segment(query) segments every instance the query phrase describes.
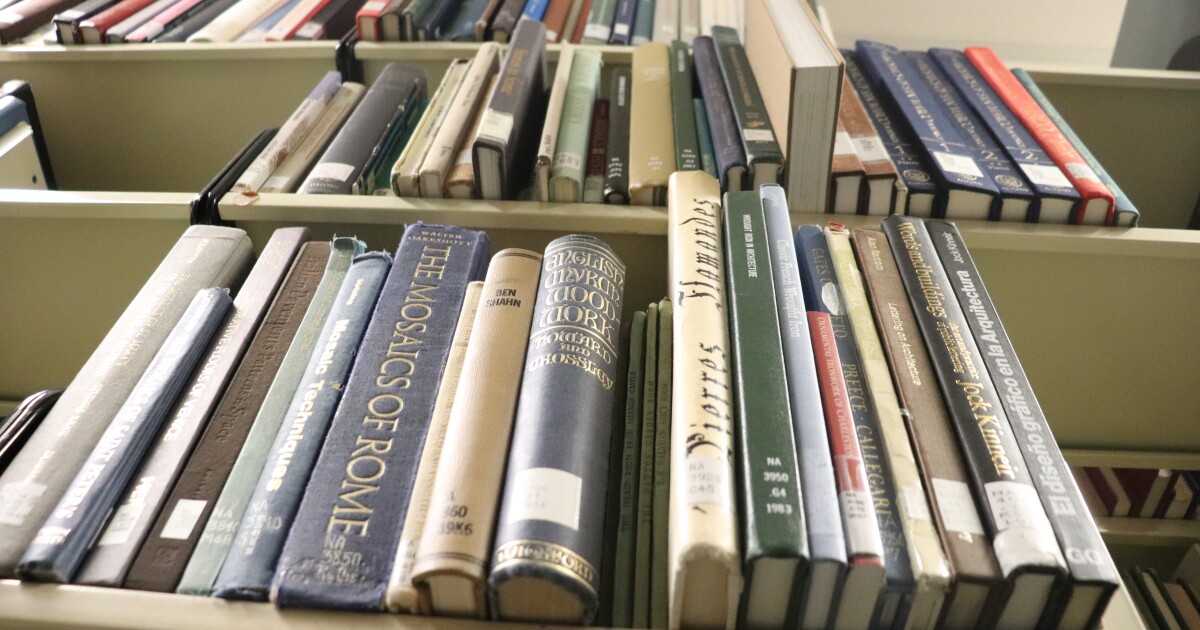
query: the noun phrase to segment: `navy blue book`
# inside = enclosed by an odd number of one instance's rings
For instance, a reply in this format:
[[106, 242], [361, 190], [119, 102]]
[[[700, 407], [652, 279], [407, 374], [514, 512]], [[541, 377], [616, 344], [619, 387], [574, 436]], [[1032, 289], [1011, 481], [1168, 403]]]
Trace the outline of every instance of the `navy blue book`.
[[747, 168], [746, 158], [741, 139], [719, 64], [715, 44], [709, 36], [696, 37], [693, 43], [693, 60], [697, 82], [705, 105], [718, 175], [722, 190], [726, 192], [735, 192], [743, 189]]
[[959, 132], [967, 143], [969, 150], [987, 177], [991, 179], [1000, 193], [1000, 202], [993, 205], [988, 217], [960, 217], [966, 218], [1021, 222], [1033, 220], [1036, 197], [1021, 172], [1007, 156], [998, 142], [927, 52], [905, 52], [906, 56], [939, 100], [945, 113], [957, 123]]
[[[488, 237], [483, 232], [419, 223], [407, 227], [361, 344], [357, 358], [283, 550], [271, 589], [276, 605], [354, 610], [384, 610], [384, 597], [445, 364], [468, 282], [482, 279], [489, 259]], [[357, 558], [352, 565], [340, 561], [348, 557]]]
[[618, 0], [609, 44], [616, 45], [629, 45], [632, 40], [634, 25], [638, 8], [638, 0]]
[[847, 392], [851, 402], [852, 414], [867, 475], [884, 551], [885, 583], [877, 601], [871, 627], [903, 626], [915, 587], [906, 538], [900, 520], [890, 464], [882, 447], [882, 435], [862, 367], [856, 341], [845, 309], [841, 307], [840, 289], [824, 232], [819, 226], [809, 225], [797, 229], [795, 241], [799, 265], [806, 289], [805, 298], [826, 302], [820, 307], [829, 313]]
[[213, 588], [213, 595], [220, 598], [265, 601], [280, 554], [320, 448], [343, 391], [358, 348], [391, 262], [391, 256], [384, 252], [370, 252], [356, 257], [342, 284], [271, 450]]
[[435, 41], [443, 39], [443, 31], [450, 25], [450, 20], [458, 10], [460, 2], [456, 0], [435, 0], [428, 11], [418, 20], [414, 27], [419, 41]]
[[444, 41], [476, 41], [476, 27], [477, 23], [489, 4], [489, 0], [463, 0], [458, 6], [451, 18], [447, 27], [443, 30], [440, 38]]
[[90, 547], [124, 492], [145, 454], [154, 441], [189, 377], [206, 351], [233, 301], [225, 289], [210, 288], [198, 291], [179, 321], [155, 355], [46, 522], [42, 526], [17, 566], [17, 572], [23, 579], [64, 583], [70, 582], [82, 564]]
[[939, 100], [907, 58], [897, 48], [860, 39], [856, 45], [859, 62], [877, 93], [895, 105], [897, 116], [915, 136], [938, 186], [938, 193], [934, 208], [934, 217], [979, 218], [987, 217], [994, 203], [999, 203], [999, 192], [994, 183], [986, 176], [954, 123], [940, 106]]
[[998, 141], [1008, 156], [1024, 174], [1027, 181], [1037, 196], [1037, 202], [1031, 220], [1066, 224], [1081, 197], [1059, 167], [1052, 161], [1024, 126], [960, 50], [933, 48], [928, 52], [935, 63], [939, 65], [947, 80], [953, 85]]

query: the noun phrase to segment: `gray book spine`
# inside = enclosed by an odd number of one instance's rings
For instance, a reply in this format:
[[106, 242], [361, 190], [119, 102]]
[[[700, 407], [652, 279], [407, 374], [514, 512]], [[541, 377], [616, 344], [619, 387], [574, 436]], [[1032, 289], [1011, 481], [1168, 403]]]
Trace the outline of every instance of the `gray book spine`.
[[212, 288], [197, 292], [179, 322], [173, 329], [90, 454], [50, 517], [41, 527], [16, 569], [23, 579], [69, 583], [81, 565], [88, 550], [165, 420], [188, 378], [205, 352], [231, 304], [227, 290]]
[[81, 584], [120, 587], [135, 557], [201, 432], [207, 424], [244, 352], [301, 245], [308, 237], [308, 228], [285, 228], [276, 231], [266, 246], [239, 293], [220, 333], [186, 386], [164, 430], [147, 454], [143, 463], [75, 581]]
[[75, 377], [49, 415], [0, 478], [0, 577], [13, 577], [19, 559], [83, 465], [85, 458], [120, 408], [159, 347], [183, 313], [196, 291], [208, 287], [235, 287], [240, 283], [252, 261], [252, 245], [245, 233], [238, 229], [195, 225], [185, 232]]
[[335, 238], [325, 272], [301, 324], [256, 415], [253, 425], [235, 462], [176, 589], [180, 594], [209, 595], [249, 501], [254, 484], [265, 465], [272, 442], [279, 429], [330, 311], [334, 300], [355, 255], [363, 251], [363, 243], [353, 238]]

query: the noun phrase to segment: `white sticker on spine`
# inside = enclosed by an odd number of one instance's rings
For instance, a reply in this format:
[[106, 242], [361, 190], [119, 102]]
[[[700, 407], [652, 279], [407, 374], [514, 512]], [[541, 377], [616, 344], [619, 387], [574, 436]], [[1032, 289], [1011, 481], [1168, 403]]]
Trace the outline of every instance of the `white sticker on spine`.
[[857, 154], [854, 143], [847, 132], [839, 132], [835, 134], [834, 156], [853, 155]]
[[582, 158], [579, 154], [563, 152], [556, 155], [552, 168], [566, 168], [579, 171], [582, 167]]
[[181, 499], [176, 505], [162, 531], [160, 538], [185, 540], [189, 539], [196, 524], [199, 520], [208, 501]]
[[598, 24], [588, 24], [585, 28], [584, 35], [584, 39], [595, 40], [601, 40], [605, 43], [607, 43], [611, 33], [610, 27]]
[[982, 536], [984, 531], [970, 488], [966, 483], [942, 478], [932, 478], [933, 493], [936, 497], [943, 524], [948, 531]]
[[46, 488], [44, 484], [28, 482], [16, 482], [0, 485], [0, 524], [6, 525], [21, 526]]
[[844, 491], [839, 493], [840, 504], [847, 525], [846, 529], [848, 534], [848, 547], [852, 553], [874, 553], [882, 555], [881, 540], [879, 536], [877, 526], [874, 522], [875, 517], [871, 507], [871, 498], [869, 492], [863, 491]]
[[962, 176], [982, 178], [983, 174], [974, 160], [968, 156], [962, 156], [944, 152], [934, 151], [932, 153], [940, 166], [944, 171]]
[[890, 158], [882, 142], [878, 136], [866, 136], [853, 139], [855, 150], [861, 161], [865, 163], [870, 162], [881, 162], [886, 161], [890, 162]]
[[694, 456], [687, 458], [687, 484], [686, 501], [689, 506], [700, 504], [716, 504], [726, 508], [732, 508], [731, 500], [732, 490], [729, 486], [729, 478], [730, 472], [728, 464], [723, 458], [717, 457]]
[[479, 127], [477, 135], [504, 141], [508, 141], [514, 122], [513, 115], [488, 109], [485, 113]]
[[768, 129], [742, 129], [743, 135], [746, 141], [755, 142], [770, 142], [774, 141], [774, 136], [772, 130]]
[[613, 30], [613, 34], [617, 36], [623, 37], [628, 35], [630, 31], [630, 25], [625, 23], [614, 24]]
[[1036, 185], [1042, 186], [1063, 187], [1071, 187], [1070, 182], [1062, 171], [1056, 165], [1045, 165], [1022, 163], [1020, 167], [1030, 181]]
[[576, 475], [565, 471], [549, 468], [531, 468], [519, 472], [511, 482], [512, 486], [507, 522], [511, 523], [527, 520], [538, 520], [556, 523], [574, 530], [578, 529], [582, 489], [582, 479]]
[[925, 521], [932, 521], [927, 501], [923, 490], [920, 485], [901, 485], [899, 488], [908, 518], [911, 519]]
[[349, 181], [355, 170], [355, 166], [348, 164], [331, 162], [316, 164], [308, 175], [308, 179], [333, 179], [342, 182]]
[[101, 546], [122, 545], [128, 541], [133, 529], [145, 506], [142, 502], [122, 504], [114, 513], [97, 544]]
[[1098, 176], [1092, 168], [1086, 164], [1077, 162], [1065, 164], [1067, 169], [1076, 179], [1084, 179], [1100, 181]]
[[1032, 486], [1018, 482], [1004, 481], [985, 483], [985, 489], [989, 505], [998, 530], [1002, 531], [1015, 527], [1020, 527], [1044, 531], [1050, 531], [1049, 522], [1036, 491]]

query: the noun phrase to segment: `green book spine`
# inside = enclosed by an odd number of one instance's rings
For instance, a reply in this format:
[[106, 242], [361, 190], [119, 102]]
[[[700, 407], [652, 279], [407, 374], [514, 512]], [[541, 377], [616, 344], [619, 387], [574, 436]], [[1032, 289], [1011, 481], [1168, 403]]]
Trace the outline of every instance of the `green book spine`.
[[639, 474], [642, 457], [641, 449], [643, 410], [644, 353], [647, 315], [643, 310], [633, 314], [630, 328], [626, 388], [625, 422], [622, 442], [619, 495], [612, 597], [612, 626], [626, 628], [633, 627], [633, 604], [638, 498]]
[[670, 46], [670, 61], [669, 70], [677, 170], [701, 170], [701, 153], [697, 135], [693, 87], [693, 74], [689, 43], [675, 39]]
[[607, 45], [610, 38], [618, 0], [593, 0], [588, 17], [581, 43], [588, 44]]
[[669, 596], [669, 532], [670, 452], [673, 342], [673, 305], [671, 299], [665, 298], [659, 302], [656, 404], [654, 441], [653, 512], [650, 610], [651, 614], [650, 627], [661, 629], [668, 628]]
[[701, 169], [714, 178], [718, 178], [715, 154], [706, 108], [702, 98], [693, 98], [693, 104], [699, 150], [700, 150]]
[[712, 35], [717, 52], [718, 61], [733, 111], [751, 174], [752, 190], [757, 190], [760, 185], [780, 182], [784, 159], [747, 56], [735, 30], [728, 27], [718, 26], [713, 28]]
[[636, 531], [633, 606], [633, 619], [629, 628], [648, 628], [650, 621], [651, 559], [652, 526], [654, 521], [653, 502], [654, 449], [658, 353], [658, 304], [650, 304], [647, 310], [644, 345], [642, 401], [642, 429], [640, 450]]
[[584, 170], [588, 152], [588, 144], [592, 113], [600, 79], [601, 59], [599, 52], [593, 49], [581, 48], [574, 52], [571, 70], [560, 122], [551, 173], [550, 192], [551, 201], [561, 203], [577, 203], [581, 201], [584, 181]]
[[176, 589], [177, 593], [208, 596], [246, 510], [252, 492], [265, 464], [271, 448], [334, 300], [354, 256], [365, 251], [363, 243], [353, 238], [336, 238], [333, 242], [332, 252], [321, 282], [264, 400], [218, 500]]

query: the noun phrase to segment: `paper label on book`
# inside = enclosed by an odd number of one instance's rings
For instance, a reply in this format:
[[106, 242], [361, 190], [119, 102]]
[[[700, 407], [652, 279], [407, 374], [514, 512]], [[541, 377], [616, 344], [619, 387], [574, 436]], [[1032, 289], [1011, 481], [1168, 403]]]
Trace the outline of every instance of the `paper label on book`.
[[618, 23], [613, 26], [613, 35], [617, 36], [622, 37], [628, 36], [630, 31], [630, 25], [626, 23]]
[[1016, 527], [1034, 530], [1051, 531], [1051, 527], [1036, 491], [1032, 486], [1018, 482], [1006, 481], [998, 481], [985, 484], [987, 498], [997, 529], [1001, 531]]
[[951, 532], [983, 536], [984, 530], [970, 488], [966, 483], [942, 478], [932, 478], [932, 484], [933, 492], [937, 499], [937, 503], [944, 527]]
[[510, 136], [514, 121], [513, 115], [488, 109], [485, 113], [480, 123], [477, 136], [485, 136], [507, 142]]
[[308, 179], [332, 179], [343, 182], [348, 181], [354, 173], [355, 167], [349, 164], [330, 162], [326, 162], [315, 165], [308, 176]]
[[962, 156], [944, 152], [934, 151], [932, 153], [939, 165], [944, 171], [962, 176], [982, 178], [983, 174], [974, 160], [968, 156]]
[[576, 170], [581, 170], [583, 165], [582, 155], [574, 153], [563, 152], [556, 155], [553, 166], [555, 169], [562, 168], [566, 168]]
[[313, 39], [322, 34], [321, 31], [322, 25], [317, 23], [309, 22], [299, 28], [291, 38], [297, 40]]
[[687, 484], [686, 503], [690, 506], [701, 504], [715, 504], [730, 509], [732, 508], [731, 499], [732, 493], [728, 485], [731, 472], [729, 465], [725, 459], [719, 457], [703, 456], [687, 457]]
[[1020, 163], [1019, 166], [1031, 182], [1038, 186], [1059, 187], [1072, 188], [1070, 181], [1058, 167], [1054, 165], [1047, 165]]
[[840, 505], [847, 525], [848, 547], [851, 553], [874, 553], [882, 555], [881, 542], [877, 535], [877, 530], [870, 521], [875, 517], [871, 508], [871, 497], [868, 491], [845, 490], [839, 493]]
[[598, 24], [589, 24], [585, 27], [584, 36], [585, 39], [603, 40], [606, 44], [611, 34], [611, 29], [609, 26]]
[[268, 178], [259, 192], [274, 192], [283, 191], [284, 187], [288, 184], [291, 178], [287, 176], [277, 176]]
[[1066, 166], [1067, 170], [1077, 179], [1084, 179], [1100, 181], [1099, 177], [1091, 167], [1084, 163], [1075, 162], [1071, 163], [1067, 163]]
[[0, 524], [6, 525], [21, 526], [46, 488], [44, 484], [29, 482], [14, 482], [0, 486]]
[[509, 498], [507, 523], [511, 523], [528, 520], [538, 520], [556, 523], [578, 531], [582, 491], [582, 479], [578, 476], [565, 471], [549, 468], [531, 468], [519, 472], [509, 483], [511, 487]]
[[189, 539], [195, 526], [200, 518], [208, 501], [198, 500], [180, 499], [176, 505], [162, 531], [160, 538], [184, 540]]
[[772, 130], [768, 129], [743, 129], [742, 131], [744, 139], [749, 142], [774, 142], [774, 136]]
[[121, 545], [126, 544], [144, 508], [144, 503], [124, 503], [116, 509], [97, 544], [101, 546]]
[[857, 155], [854, 143], [850, 136], [847, 132], [839, 132], [835, 134], [835, 142], [833, 152], [835, 156], [850, 155]]
[[923, 489], [920, 485], [898, 485], [906, 511], [907, 518], [914, 520], [927, 521], [932, 521], [928, 504]]
[[875, 162], [890, 161], [890, 158], [881, 140], [878, 136], [865, 136], [852, 139], [857, 154], [862, 162]]

